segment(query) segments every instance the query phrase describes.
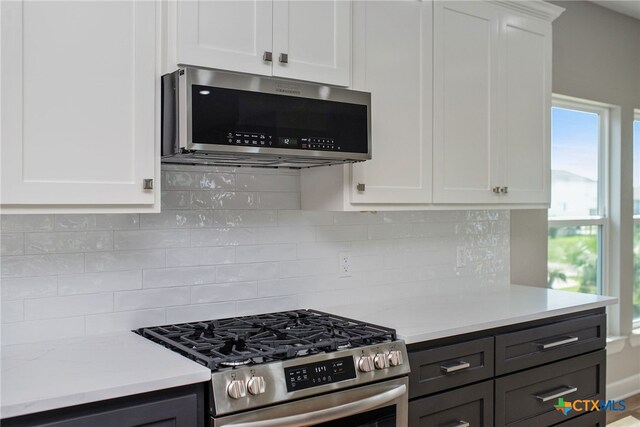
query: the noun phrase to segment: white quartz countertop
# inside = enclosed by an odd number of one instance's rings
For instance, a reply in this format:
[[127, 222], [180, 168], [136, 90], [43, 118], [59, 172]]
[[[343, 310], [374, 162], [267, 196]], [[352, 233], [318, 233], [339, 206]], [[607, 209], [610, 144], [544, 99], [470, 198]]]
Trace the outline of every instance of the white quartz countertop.
[[1, 374], [0, 417], [6, 418], [119, 397], [207, 381], [211, 378], [210, 370], [182, 356], [131, 332], [124, 332], [116, 334], [99, 335], [19, 345], [3, 346], [1, 350]]
[[360, 303], [356, 301], [333, 306], [322, 306], [319, 310], [395, 329], [398, 337], [408, 344], [468, 333], [597, 308], [618, 303], [616, 298], [517, 285], [511, 285], [507, 287], [479, 290], [464, 288], [436, 294], [420, 294], [407, 297], [386, 295], [376, 303]]
[[[176, 353], [131, 332], [7, 346], [1, 347], [0, 416], [6, 418], [206, 381], [211, 379], [210, 370]], [[396, 329], [398, 336], [408, 344], [602, 307], [617, 303], [617, 298], [603, 297], [522, 286], [513, 285], [496, 289], [479, 289], [467, 288], [442, 290], [435, 294], [418, 293], [408, 296], [391, 288], [389, 292], [363, 302], [317, 307], [323, 311]]]

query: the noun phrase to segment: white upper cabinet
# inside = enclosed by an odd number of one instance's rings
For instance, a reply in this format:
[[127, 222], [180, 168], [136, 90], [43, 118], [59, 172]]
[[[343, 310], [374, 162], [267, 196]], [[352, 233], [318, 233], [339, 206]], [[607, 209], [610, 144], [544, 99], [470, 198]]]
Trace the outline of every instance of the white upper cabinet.
[[346, 0], [292, 1], [279, 0], [231, 1], [187, 1], [178, 1], [177, 50], [177, 64], [187, 65], [266, 75], [344, 86], [350, 85], [351, 39], [351, 2]]
[[[159, 138], [158, 115], [159, 76], [157, 67], [158, 45], [159, 2], [116, 2], [49, 2], [1, 2], [1, 137], [2, 173], [1, 202], [3, 212], [120, 211], [159, 211], [159, 156], [156, 149]], [[155, 180], [155, 190], [144, 189], [145, 180]]]
[[[409, 1], [400, 3], [391, 1], [354, 2], [354, 20], [353, 85], [354, 89], [372, 92], [372, 160], [352, 165], [353, 182], [350, 188], [352, 203], [429, 203], [431, 199], [432, 83], [432, 33], [431, 29], [432, 9], [430, 2]], [[364, 184], [364, 191], [357, 191], [357, 184]]]
[[[543, 206], [550, 204], [550, 148], [551, 52], [551, 19], [527, 16], [511, 8], [512, 4], [502, 2], [500, 7], [486, 2], [436, 2], [434, 14], [434, 126], [433, 202], [440, 204], [522, 204]], [[559, 9], [540, 1], [541, 13], [557, 14]]]
[[499, 14], [497, 10], [487, 4], [479, 2], [435, 2], [434, 15], [434, 129], [434, 161], [433, 166], [434, 188], [434, 203], [491, 203], [493, 199], [490, 190], [497, 179], [497, 146], [500, 135], [495, 124], [499, 121], [497, 110]]

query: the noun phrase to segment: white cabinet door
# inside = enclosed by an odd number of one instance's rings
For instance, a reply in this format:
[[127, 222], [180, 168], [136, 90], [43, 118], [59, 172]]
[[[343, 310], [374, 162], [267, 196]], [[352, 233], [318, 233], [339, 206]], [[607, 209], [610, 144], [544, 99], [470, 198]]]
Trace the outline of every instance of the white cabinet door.
[[550, 203], [550, 122], [551, 100], [551, 23], [509, 14], [503, 18], [501, 29], [503, 68], [501, 104], [504, 108], [505, 126], [503, 157], [503, 177], [500, 184], [508, 187], [508, 193], [503, 196], [508, 203]]
[[186, 0], [178, 2], [177, 33], [177, 64], [228, 70], [263, 75], [271, 75], [272, 69], [271, 62], [263, 60], [264, 52], [272, 52], [272, 2], [263, 0], [237, 1]]
[[[351, 203], [386, 203], [403, 204], [431, 202], [432, 118], [432, 3], [413, 1], [402, 2], [386, 1], [354, 2], [354, 88], [371, 92], [372, 100], [372, 160], [352, 165]], [[365, 191], [357, 191], [356, 186], [359, 182], [365, 184]]]
[[498, 161], [496, 154], [500, 133], [496, 124], [499, 120], [497, 111], [498, 59], [499, 12], [489, 4], [479, 2], [437, 1], [434, 6], [434, 128], [433, 203], [496, 203], [499, 196], [491, 192], [492, 187], [497, 185]]
[[350, 86], [351, 36], [351, 2], [344, 0], [319, 0], [315, 1], [301, 0], [273, 0], [273, 76], [345, 86]]
[[156, 63], [158, 2], [108, 1], [26, 2], [1, 2], [1, 122], [2, 176], [1, 199], [2, 207], [44, 205], [66, 206], [77, 205], [111, 205], [153, 207], [156, 191], [143, 189], [143, 180], [159, 177], [159, 158], [155, 150], [158, 139], [156, 124], [158, 80]]

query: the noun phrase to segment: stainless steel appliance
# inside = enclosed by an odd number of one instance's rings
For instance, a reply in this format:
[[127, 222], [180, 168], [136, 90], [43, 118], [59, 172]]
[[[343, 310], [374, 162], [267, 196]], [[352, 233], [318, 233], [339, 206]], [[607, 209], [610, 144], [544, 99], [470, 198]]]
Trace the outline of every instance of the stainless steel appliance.
[[261, 315], [145, 328], [136, 331], [142, 335], [210, 368], [212, 372], [208, 402], [211, 427], [271, 427], [294, 426], [405, 427], [408, 421], [408, 355], [403, 341], [397, 340], [394, 330], [313, 310], [298, 310]]
[[162, 161], [169, 163], [195, 163], [200, 164], [298, 168], [364, 161], [371, 158], [370, 113], [370, 94], [341, 88], [218, 71], [192, 68], [184, 68], [162, 77]]

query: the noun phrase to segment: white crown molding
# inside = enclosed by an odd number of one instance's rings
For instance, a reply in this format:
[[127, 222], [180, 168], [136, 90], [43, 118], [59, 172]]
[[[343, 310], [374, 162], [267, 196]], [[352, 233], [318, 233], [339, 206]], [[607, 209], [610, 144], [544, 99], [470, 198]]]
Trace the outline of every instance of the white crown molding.
[[565, 9], [542, 0], [489, 0], [489, 2], [503, 7], [509, 8], [518, 12], [549, 21], [553, 21], [564, 12]]

